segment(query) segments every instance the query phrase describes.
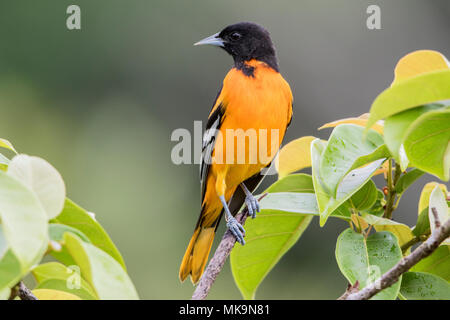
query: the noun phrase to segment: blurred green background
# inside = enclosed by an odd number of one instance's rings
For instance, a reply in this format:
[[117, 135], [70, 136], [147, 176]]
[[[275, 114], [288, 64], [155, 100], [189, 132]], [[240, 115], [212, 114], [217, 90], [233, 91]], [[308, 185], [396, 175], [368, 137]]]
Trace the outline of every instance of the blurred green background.
[[[326, 122], [368, 112], [373, 99], [392, 82], [395, 63], [408, 52], [419, 49], [435, 49], [450, 57], [450, 2], [446, 0], [421, 1], [415, 0], [377, 1], [348, 0], [212, 1], [131, 1], [1, 0], [0, 5], [0, 137], [9, 139], [20, 152], [43, 157], [60, 171], [66, 183], [69, 197], [96, 215], [122, 252], [133, 281], [143, 299], [188, 299], [194, 289], [189, 282], [181, 284], [178, 279], [178, 267], [198, 217], [200, 192], [197, 165], [173, 165], [170, 156], [171, 149], [176, 143], [170, 140], [171, 132], [177, 128], [193, 129], [193, 120], [205, 120], [223, 77], [232, 64], [231, 58], [216, 48], [191, 46], [194, 42], [220, 30], [226, 25], [240, 21], [255, 21], [265, 26], [270, 32], [277, 48], [281, 71], [291, 85], [295, 100], [293, 120], [285, 141], [304, 135], [313, 135], [326, 138], [330, 131], [318, 132], [317, 128]], [[334, 299], [344, 291], [346, 283], [335, 262], [334, 252], [337, 235], [348, 225], [331, 219], [324, 228], [319, 228], [317, 218], [298, 242], [286, 255], [261, 285], [256, 298], [279, 299]], [[408, 191], [394, 219], [415, 224], [419, 188], [431, 177], [423, 177], [416, 188]], [[227, 264], [209, 295], [216, 299], [240, 298]], [[66, 27], [66, 9], [71, 3], [81, 6], [82, 30], [69, 32]], [[366, 28], [366, 8], [371, 4], [381, 5], [382, 30], [371, 31]], [[273, 176], [264, 185], [273, 182]]]

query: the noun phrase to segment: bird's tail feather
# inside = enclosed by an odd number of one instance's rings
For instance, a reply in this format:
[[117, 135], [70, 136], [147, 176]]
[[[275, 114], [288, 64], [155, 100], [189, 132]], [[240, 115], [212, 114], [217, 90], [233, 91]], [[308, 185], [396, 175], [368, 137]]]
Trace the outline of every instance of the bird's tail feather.
[[181, 281], [184, 281], [190, 274], [192, 283], [195, 284], [200, 280], [207, 262], [208, 258], [213, 242], [219, 218], [212, 226], [203, 226], [200, 220], [190, 241], [182, 261], [179, 272], [179, 277]]

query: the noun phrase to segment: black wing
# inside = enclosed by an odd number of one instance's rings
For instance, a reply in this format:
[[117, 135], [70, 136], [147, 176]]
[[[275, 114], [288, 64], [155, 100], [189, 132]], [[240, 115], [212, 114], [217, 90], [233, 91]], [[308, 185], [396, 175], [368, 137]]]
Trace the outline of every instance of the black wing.
[[[200, 162], [200, 170], [201, 192], [201, 198], [203, 203], [204, 196], [206, 191], [206, 184], [209, 171], [211, 164], [212, 158], [212, 154], [214, 149], [216, 138], [223, 120], [224, 109], [221, 103], [209, 117], [206, 126], [205, 132], [203, 136], [202, 148], [202, 152]], [[221, 89], [217, 95], [217, 96], [213, 105], [214, 106], [220, 94]]]
[[[244, 204], [246, 196], [242, 188], [239, 185], [228, 204], [231, 213], [234, 217]], [[258, 173], [249, 178], [243, 182], [246, 186], [249, 191], [253, 193], [259, 185], [265, 176], [264, 171], [272, 165], [270, 164], [265, 168], [264, 168]]]

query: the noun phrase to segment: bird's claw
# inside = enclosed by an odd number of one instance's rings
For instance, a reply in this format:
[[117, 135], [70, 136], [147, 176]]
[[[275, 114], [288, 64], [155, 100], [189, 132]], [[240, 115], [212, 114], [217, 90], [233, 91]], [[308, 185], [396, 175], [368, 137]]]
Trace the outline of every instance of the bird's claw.
[[256, 213], [259, 212], [260, 212], [260, 208], [258, 200], [252, 195], [248, 195], [247, 197], [246, 195], [245, 202], [248, 210], [248, 214], [254, 219], [256, 217]]
[[245, 230], [241, 224], [234, 218], [233, 217], [229, 219], [227, 223], [227, 227], [231, 232], [239, 243], [242, 245], [246, 244], [245, 243], [244, 237], [245, 235]]

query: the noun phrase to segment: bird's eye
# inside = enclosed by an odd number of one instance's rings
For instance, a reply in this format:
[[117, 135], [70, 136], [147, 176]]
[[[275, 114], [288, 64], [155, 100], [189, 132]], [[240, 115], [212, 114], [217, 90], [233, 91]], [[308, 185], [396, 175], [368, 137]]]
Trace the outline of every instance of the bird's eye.
[[236, 41], [240, 39], [241, 38], [241, 34], [237, 32], [233, 32], [230, 36], [230, 39], [234, 41]]

